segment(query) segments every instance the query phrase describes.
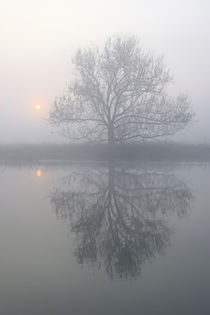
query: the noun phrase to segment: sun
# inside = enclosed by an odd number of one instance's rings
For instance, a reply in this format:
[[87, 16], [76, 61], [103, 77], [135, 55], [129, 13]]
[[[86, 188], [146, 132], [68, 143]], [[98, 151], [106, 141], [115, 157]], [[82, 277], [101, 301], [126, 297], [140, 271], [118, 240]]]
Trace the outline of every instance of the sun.
[[41, 108], [41, 106], [39, 105], [37, 105], [35, 106], [36, 110], [40, 110]]
[[37, 177], [41, 177], [42, 175], [42, 171], [40, 169], [36, 171], [36, 175]]

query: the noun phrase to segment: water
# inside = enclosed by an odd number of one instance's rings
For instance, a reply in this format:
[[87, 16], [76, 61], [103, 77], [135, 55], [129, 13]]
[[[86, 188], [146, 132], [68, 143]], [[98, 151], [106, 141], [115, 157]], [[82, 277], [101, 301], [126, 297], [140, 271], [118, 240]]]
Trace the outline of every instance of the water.
[[58, 164], [54, 165], [47, 163], [29, 167], [0, 167], [0, 251], [1, 255], [0, 272], [0, 315], [61, 314], [170, 314], [210, 314], [209, 294], [210, 290], [210, 230], [209, 226], [210, 218], [210, 166], [190, 164], [137, 164], [133, 165], [125, 164]]

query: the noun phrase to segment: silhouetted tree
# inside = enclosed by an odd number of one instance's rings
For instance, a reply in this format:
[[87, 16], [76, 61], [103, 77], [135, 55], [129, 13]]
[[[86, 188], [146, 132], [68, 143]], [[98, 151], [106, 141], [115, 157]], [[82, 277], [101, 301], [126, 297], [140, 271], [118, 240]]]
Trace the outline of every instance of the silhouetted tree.
[[58, 218], [68, 219], [70, 223], [72, 231], [76, 233], [77, 237], [77, 247], [75, 253], [79, 263], [90, 263], [101, 267], [105, 266], [107, 272], [111, 278], [116, 274], [120, 277], [135, 277], [140, 273], [141, 267], [145, 262], [153, 257], [157, 253], [163, 253], [165, 247], [169, 244], [172, 231], [168, 225], [167, 216], [173, 212], [179, 216], [184, 216], [189, 210], [192, 199], [192, 195], [184, 183], [175, 178], [175, 176], [161, 173], [142, 173], [137, 170], [133, 172], [109, 165], [108, 172], [104, 169], [102, 170], [90, 169], [91, 170], [73, 173], [66, 179], [67, 189], [55, 189], [51, 195], [51, 202], [56, 212]]
[[61, 96], [56, 98], [50, 114], [50, 120], [53, 126], [63, 127], [63, 132], [73, 141], [77, 141], [86, 139], [96, 141], [107, 141], [111, 144], [132, 141], [136, 141], [142, 139], [153, 139], [162, 136], [174, 135], [178, 130], [183, 129], [190, 121], [193, 115], [190, 107], [190, 103], [186, 95], [180, 95], [175, 99], [169, 97], [167, 93], [167, 87], [169, 82], [171, 82], [171, 76], [163, 63], [161, 58], [154, 58], [151, 54], [146, 53], [142, 50], [136, 37], [132, 36], [126, 37], [121, 37], [112, 37], [107, 40], [103, 49], [91, 48], [78, 50], [73, 61], [77, 71], [77, 76], [68, 87], [66, 92]]

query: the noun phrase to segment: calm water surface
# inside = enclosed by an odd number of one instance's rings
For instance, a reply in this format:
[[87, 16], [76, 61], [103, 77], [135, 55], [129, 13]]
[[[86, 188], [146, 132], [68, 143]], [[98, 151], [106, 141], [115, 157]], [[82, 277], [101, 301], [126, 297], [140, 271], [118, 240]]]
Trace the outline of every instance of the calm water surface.
[[91, 164], [50, 165], [46, 163], [31, 167], [0, 167], [0, 277], [0, 315], [85, 314], [162, 314], [210, 314], [210, 165], [180, 164], [175, 165], [151, 164]]

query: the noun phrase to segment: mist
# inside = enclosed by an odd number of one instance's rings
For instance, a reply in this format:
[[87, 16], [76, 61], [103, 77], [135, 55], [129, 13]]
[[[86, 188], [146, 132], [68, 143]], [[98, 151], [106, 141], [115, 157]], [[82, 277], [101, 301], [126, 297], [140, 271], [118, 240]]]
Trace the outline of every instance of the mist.
[[209, 188], [210, 178], [210, 91], [209, 87], [210, 51], [210, 2], [206, 0], [105, 0], [30, 0], [8, 0], [0, 4], [0, 131], [0, 275], [0, 314], [7, 315], [108, 315], [199, 315], [210, 314], [209, 292], [210, 286], [209, 270], [210, 260], [209, 244], [210, 234]]
[[[170, 139], [181, 142], [198, 143], [209, 143], [209, 125], [208, 118], [210, 113], [209, 106], [210, 92], [207, 84], [208, 80], [210, 63], [209, 59], [210, 49], [209, 36], [210, 26], [208, 13], [210, 9], [210, 3], [206, 1], [162, 1], [108, 1], [104, 3], [100, 1], [80, 1], [75, 2], [71, 1], [33, 1], [29, 3], [25, 1], [8, 1], [1, 4], [0, 22], [1, 50], [0, 66], [1, 70], [0, 77], [1, 86], [0, 97], [0, 105], [2, 109], [0, 118], [1, 128], [0, 143], [26, 143], [65, 142], [69, 140], [58, 135], [47, 123], [49, 110], [56, 96], [63, 92], [67, 84], [75, 74], [71, 61], [77, 49], [91, 44], [101, 46], [108, 36], [115, 34], [136, 34], [140, 39], [142, 47], [158, 56], [163, 54], [165, 63], [170, 70], [174, 77], [174, 82], [171, 86], [171, 94], [181, 91], [189, 95], [196, 116], [193, 123], [183, 132]], [[33, 109], [37, 103], [42, 104], [42, 110], [38, 113]]]

